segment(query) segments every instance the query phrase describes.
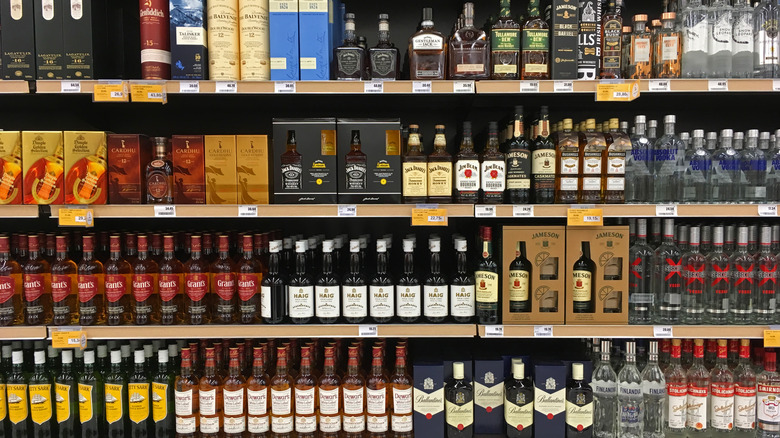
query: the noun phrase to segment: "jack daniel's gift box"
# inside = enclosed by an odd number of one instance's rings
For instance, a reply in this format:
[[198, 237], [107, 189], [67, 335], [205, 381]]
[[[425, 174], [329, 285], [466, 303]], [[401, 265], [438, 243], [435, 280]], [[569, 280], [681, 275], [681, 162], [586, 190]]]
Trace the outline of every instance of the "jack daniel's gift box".
[[[344, 170], [344, 175], [340, 176], [338, 202], [343, 203], [399, 203], [401, 199], [401, 158], [400, 119], [337, 119], [338, 137], [338, 152], [339, 164]], [[353, 149], [359, 149], [359, 153], [352, 152]], [[354, 144], [358, 138], [360, 143]]]
[[336, 119], [332, 118], [312, 119], [273, 119], [273, 190], [275, 203], [298, 203], [319, 204], [336, 203], [337, 189]]

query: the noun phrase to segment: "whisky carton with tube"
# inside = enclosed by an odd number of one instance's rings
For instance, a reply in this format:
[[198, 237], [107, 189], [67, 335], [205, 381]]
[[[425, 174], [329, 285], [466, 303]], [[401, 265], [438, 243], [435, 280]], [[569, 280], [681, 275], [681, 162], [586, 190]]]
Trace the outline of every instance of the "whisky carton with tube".
[[206, 204], [205, 161], [205, 152], [203, 136], [196, 136], [174, 135], [172, 139], [172, 158], [174, 170], [174, 199], [176, 204]]
[[236, 150], [236, 137], [232, 135], [205, 135], [205, 166], [206, 186], [207, 204], [237, 204], [237, 181]]
[[559, 361], [545, 362], [534, 362], [534, 435], [541, 437], [557, 437], [564, 436], [565, 430], [566, 392], [567, 372], [565, 365]]
[[153, 145], [148, 136], [134, 134], [108, 134], [107, 138], [108, 150], [108, 203], [113, 204], [145, 204], [147, 190], [144, 178], [146, 165], [150, 162]]
[[39, 1], [34, 1], [35, 21], [35, 46], [37, 79], [64, 79], [63, 34], [63, 18], [64, 14], [63, 3], [56, 1]]
[[22, 131], [22, 155], [24, 186], [24, 204], [60, 205], [64, 203], [64, 154], [63, 133], [59, 131]]
[[0, 205], [15, 205], [22, 204], [23, 197], [22, 192], [22, 151], [21, 132], [17, 131], [0, 131], [0, 165], [2, 169], [2, 177], [0, 180]]
[[2, 32], [0, 39], [2, 50], [2, 64], [3, 80], [36, 80], [36, 66], [33, 0], [19, 0], [13, 1], [7, 0], [0, 2], [0, 25]]
[[64, 134], [66, 175], [65, 180], [65, 203], [78, 205], [91, 204], [106, 204], [108, 191], [107, 176], [107, 145], [105, 132], [91, 131], [65, 131]]

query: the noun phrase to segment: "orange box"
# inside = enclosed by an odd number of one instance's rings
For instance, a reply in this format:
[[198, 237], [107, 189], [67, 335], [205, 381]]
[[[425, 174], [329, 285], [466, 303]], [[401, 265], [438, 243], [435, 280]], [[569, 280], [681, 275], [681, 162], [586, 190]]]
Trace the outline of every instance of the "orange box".
[[236, 139], [235, 135], [205, 135], [205, 163], [207, 204], [237, 204], [237, 192]]
[[270, 156], [268, 148], [268, 135], [236, 135], [237, 149], [238, 204], [269, 204], [269, 162]]
[[24, 204], [60, 205], [64, 203], [64, 154], [63, 133], [59, 131], [22, 131], [22, 157], [24, 185]]
[[0, 131], [0, 166], [2, 169], [2, 177], [0, 180], [0, 205], [22, 204], [22, 187], [23, 183], [22, 172], [22, 150], [21, 133], [18, 131]]
[[174, 200], [176, 204], [206, 204], [205, 160], [204, 136], [172, 136], [172, 158], [174, 169]]
[[108, 189], [107, 179], [108, 174], [106, 133], [101, 131], [64, 131], [65, 155], [65, 167], [67, 171], [65, 179], [65, 204], [80, 205], [106, 204]]

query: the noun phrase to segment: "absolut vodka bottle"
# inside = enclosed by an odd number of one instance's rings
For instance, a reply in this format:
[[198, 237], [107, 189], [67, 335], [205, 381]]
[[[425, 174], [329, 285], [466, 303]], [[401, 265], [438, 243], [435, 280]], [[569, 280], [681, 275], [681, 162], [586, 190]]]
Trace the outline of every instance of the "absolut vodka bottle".
[[682, 183], [681, 169], [685, 167], [684, 160], [685, 156], [684, 145], [675, 134], [675, 121], [676, 119], [674, 115], [667, 115], [664, 119], [664, 135], [655, 142], [654, 149], [654, 201], [657, 203], [664, 203], [679, 202]]
[[666, 381], [664, 375], [658, 365], [658, 341], [650, 341], [648, 353], [648, 361], [641, 375], [641, 382], [644, 407], [643, 412], [643, 430], [642, 434], [643, 438], [664, 438], [664, 431], [666, 412]]
[[651, 324], [653, 320], [653, 308], [654, 298], [652, 286], [653, 272], [653, 260], [654, 252], [651, 247], [647, 245], [647, 219], [637, 219], [636, 243], [629, 250], [630, 271], [629, 278], [629, 324]]
[[735, 324], [749, 324], [752, 316], [752, 299], [754, 295], [755, 284], [755, 260], [752, 254], [748, 253], [748, 227], [742, 225], [738, 230], [737, 247], [736, 251], [732, 256], [730, 260], [732, 281], [730, 295], [730, 314], [729, 322]]
[[708, 18], [709, 34], [708, 51], [709, 55], [708, 64], [708, 76], [712, 78], [727, 78], [731, 76], [732, 64], [732, 8], [727, 0], [712, 0], [708, 10]]
[[687, 165], [683, 178], [683, 202], [690, 203], [709, 203], [711, 171], [712, 173], [712, 159], [709, 153], [704, 147], [704, 130], [697, 129], [693, 131], [692, 146], [690, 150], [686, 152], [685, 161]]
[[699, 324], [703, 323], [706, 307], [704, 294], [705, 286], [705, 274], [706, 258], [700, 251], [700, 231], [699, 227], [690, 227], [690, 243], [689, 251], [682, 256], [683, 277], [685, 288], [683, 299], [682, 314], [681, 321], [685, 324]]
[[723, 226], [716, 226], [713, 230], [713, 251], [707, 255], [706, 264], [706, 283], [705, 296], [707, 304], [705, 321], [710, 324], [724, 324], [727, 322], [729, 309], [730, 273], [730, 258], [724, 251], [724, 230]]
[[701, 78], [706, 77], [708, 60], [708, 38], [709, 30], [707, 9], [703, 5], [701, 0], [690, 0], [683, 10], [681, 15], [683, 48], [682, 55], [682, 78]]
[[731, 129], [724, 129], [721, 133], [720, 147], [715, 152], [712, 157], [713, 166], [712, 187], [712, 193], [711, 198], [714, 203], [733, 203], [737, 202], [741, 199], [740, 172], [741, 165], [739, 152], [734, 149], [732, 144], [733, 132]]
[[617, 376], [611, 365], [610, 357], [611, 343], [609, 340], [601, 340], [601, 359], [593, 372], [591, 385], [593, 389], [593, 436], [597, 438], [615, 438], [617, 431], [616, 415], [617, 403]]
[[681, 251], [674, 242], [674, 221], [668, 218], [664, 222], [663, 242], [654, 253], [654, 265], [653, 288], [656, 292], [656, 321], [663, 324], [675, 324], [679, 322], [680, 316], [681, 298], [683, 287]]
[[626, 203], [652, 203], [654, 194], [653, 185], [653, 144], [646, 134], [646, 117], [643, 115], [637, 115], [635, 119], [634, 134], [631, 138], [632, 145], [632, 149], [626, 158]]
[[626, 342], [626, 363], [620, 371], [618, 375], [618, 435], [622, 438], [642, 438], [644, 411], [644, 401], [642, 393], [642, 382], [640, 374], [636, 366], [636, 344], [633, 340]]
[[759, 131], [755, 129], [748, 130], [747, 146], [741, 154], [740, 168], [745, 184], [744, 191], [744, 197], [739, 199], [744, 202], [753, 203], [761, 203], [766, 202], [766, 197], [767, 166], [766, 159], [763, 151], [758, 148], [759, 136]]
[[778, 261], [776, 256], [771, 252], [772, 230], [771, 226], [762, 226], [761, 230], [760, 251], [756, 259], [757, 266], [756, 275], [756, 293], [755, 302], [753, 308], [753, 323], [762, 325], [774, 324], [776, 312], [776, 297], [778, 266]]

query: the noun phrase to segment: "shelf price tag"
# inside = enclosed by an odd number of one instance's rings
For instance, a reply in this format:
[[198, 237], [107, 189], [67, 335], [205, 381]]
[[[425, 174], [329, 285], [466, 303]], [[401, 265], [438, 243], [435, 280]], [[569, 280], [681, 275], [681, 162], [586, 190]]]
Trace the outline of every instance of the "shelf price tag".
[[780, 330], [769, 329], [771, 330], [764, 330], [764, 347], [771, 348], [775, 348], [780, 347]]
[[81, 330], [81, 327], [61, 327], [56, 330], [51, 332], [52, 346], [54, 348], [79, 348], [82, 350], [86, 348], [87, 340], [85, 332]]
[[200, 82], [198, 81], [180, 81], [179, 88], [179, 92], [183, 94], [196, 94], [200, 92], [199, 86]]
[[670, 80], [665, 80], [651, 79], [648, 86], [648, 90], [654, 92], [666, 92], [671, 91]]
[[673, 326], [653, 326], [653, 336], [656, 338], [673, 338]]
[[475, 217], [484, 218], [491, 218], [496, 217], [496, 211], [495, 206], [491, 205], [475, 205]]
[[775, 217], [778, 215], [777, 212], [777, 205], [775, 204], [769, 204], [765, 205], [758, 205], [758, 215], [760, 216], [771, 217]]
[[413, 208], [411, 218], [412, 226], [447, 226], [448, 224], [447, 209], [441, 208]]
[[358, 337], [377, 337], [378, 335], [378, 327], [375, 325], [360, 325], [359, 328], [358, 333]]
[[173, 205], [154, 205], [154, 217], [176, 217], [176, 207]]
[[365, 81], [364, 84], [364, 93], [371, 93], [375, 94], [379, 93], [383, 93], [383, 81]]
[[534, 205], [513, 205], [513, 217], [534, 217]]
[[475, 81], [453, 81], [453, 93], [458, 94], [475, 94]]
[[628, 102], [634, 100], [640, 96], [639, 80], [634, 81], [621, 82], [610, 82], [602, 81], [596, 85], [596, 101], [599, 102], [603, 101], [616, 102]]
[[94, 85], [93, 92], [93, 102], [129, 102], [129, 97], [127, 87], [127, 83], [123, 81], [117, 82], [113, 81], [109, 83], [99, 83]]
[[678, 217], [677, 204], [671, 204], [669, 205], [656, 205], [656, 216], [661, 217]]
[[432, 93], [432, 81], [413, 81], [412, 86], [412, 94], [427, 94]]
[[520, 92], [525, 93], [538, 93], [540, 89], [539, 88], [539, 81], [521, 81], [520, 86]]
[[573, 81], [562, 81], [558, 80], [554, 82], [554, 92], [559, 93], [570, 93], [574, 92]]
[[569, 208], [567, 211], [567, 225], [572, 226], [603, 226], [603, 210], [598, 208]]
[[711, 91], [728, 91], [729, 89], [728, 84], [728, 80], [709, 80], [708, 83], [708, 90]]
[[72, 208], [59, 208], [58, 217], [59, 226], [84, 227], [92, 227], [94, 224], [94, 214], [92, 209]]
[[542, 326], [537, 326], [534, 326], [534, 337], [553, 337], [553, 327], [548, 325]]
[[258, 209], [257, 205], [238, 205], [238, 217], [258, 217]]
[[81, 81], [61, 81], [61, 93], [81, 93]]
[[356, 205], [339, 205], [338, 208], [338, 217], [355, 217], [357, 216], [357, 212]]
[[503, 325], [486, 325], [485, 328], [485, 337], [503, 337], [504, 335], [504, 329]]
[[237, 93], [237, 85], [236, 81], [217, 81], [215, 84], [215, 92], [222, 94], [233, 94]]
[[167, 97], [163, 84], [130, 84], [130, 90], [131, 100], [134, 102], [160, 103], [167, 104]]
[[773, 79], [773, 84], [772, 91], [780, 91], [780, 80], [776, 79], [774, 81]]

